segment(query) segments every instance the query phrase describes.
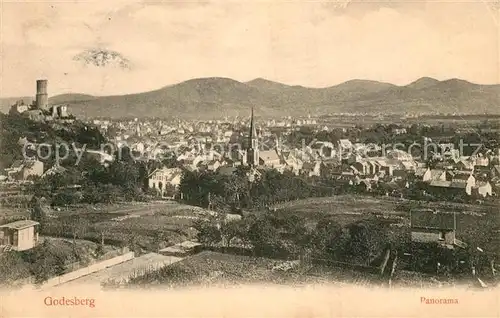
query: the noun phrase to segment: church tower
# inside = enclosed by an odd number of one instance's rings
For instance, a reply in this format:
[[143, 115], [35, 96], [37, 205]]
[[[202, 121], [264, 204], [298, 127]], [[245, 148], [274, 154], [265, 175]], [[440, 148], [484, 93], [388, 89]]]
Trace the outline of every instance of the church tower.
[[252, 106], [251, 117], [250, 127], [249, 138], [249, 147], [247, 151], [247, 164], [252, 167], [258, 166], [259, 164], [259, 157], [258, 140], [258, 136], [256, 132], [256, 129], [254, 121], [254, 115], [253, 108]]

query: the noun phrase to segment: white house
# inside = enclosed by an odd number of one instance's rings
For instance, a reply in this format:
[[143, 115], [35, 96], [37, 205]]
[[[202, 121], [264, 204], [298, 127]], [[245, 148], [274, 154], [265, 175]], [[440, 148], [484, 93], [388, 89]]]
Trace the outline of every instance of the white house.
[[472, 194], [478, 197], [484, 197], [491, 196], [492, 194], [492, 187], [490, 183], [491, 182], [477, 182], [477, 184], [476, 185], [472, 187]]
[[157, 189], [162, 197], [174, 197], [176, 194], [181, 181], [182, 175], [182, 170], [179, 168], [160, 168], [162, 169], [157, 169], [150, 174], [148, 178], [148, 185], [150, 189]]

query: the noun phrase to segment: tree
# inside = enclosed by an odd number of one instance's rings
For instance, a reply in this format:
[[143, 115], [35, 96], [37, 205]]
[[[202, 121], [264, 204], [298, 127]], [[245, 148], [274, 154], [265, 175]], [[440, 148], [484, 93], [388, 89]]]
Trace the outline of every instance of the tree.
[[154, 236], [154, 240], [153, 238], [155, 248], [158, 252], [162, 247], [162, 245], [165, 239], [164, 234], [164, 233], [160, 231], [157, 231]]
[[197, 237], [200, 242], [209, 245], [213, 245], [217, 244], [222, 241], [222, 236], [220, 228], [217, 223], [215, 219], [213, 219], [208, 221], [204, 220], [196, 222], [193, 227], [198, 230]]
[[57, 249], [46, 239], [42, 244], [29, 251], [23, 256], [30, 265], [30, 273], [34, 276], [36, 284], [40, 284], [52, 277], [60, 275], [64, 273], [66, 269], [66, 257], [63, 252]]
[[13, 252], [6, 253], [0, 254], [0, 286], [5, 285], [10, 285], [15, 283], [17, 281], [29, 277], [30, 274], [29, 269], [29, 265], [25, 262], [23, 260], [20, 253]]
[[259, 256], [265, 256], [269, 257], [281, 255], [286, 254], [286, 250], [282, 243], [281, 238], [277, 229], [277, 228], [272, 225], [269, 219], [261, 218], [254, 221], [250, 226], [248, 232], [248, 237], [250, 241], [254, 247], [254, 252]]
[[238, 220], [236, 221], [226, 221], [222, 222], [220, 229], [222, 240], [225, 244], [226, 247], [230, 247], [231, 239], [238, 238], [245, 242], [247, 239], [247, 235], [248, 231], [247, 222], [244, 220]]
[[42, 231], [45, 225], [46, 221], [46, 213], [43, 208], [41, 202], [40, 198], [33, 196], [31, 203], [30, 202], [31, 210], [30, 217], [32, 220], [40, 223], [39, 231]]
[[380, 253], [383, 247], [385, 247], [387, 240], [387, 234], [383, 225], [375, 220], [362, 220], [349, 225], [348, 227], [350, 239], [349, 244], [349, 250], [352, 256], [361, 259], [368, 264], [375, 257]]
[[342, 235], [343, 233], [341, 225], [334, 219], [331, 217], [325, 217], [319, 221], [316, 225], [315, 229], [311, 236], [311, 242], [312, 248], [315, 254], [322, 256], [320, 257], [334, 258], [340, 247], [342, 243]]
[[77, 203], [81, 200], [81, 196], [79, 193], [75, 193], [71, 191], [64, 191], [56, 194], [53, 198], [51, 204], [54, 206], [66, 206], [71, 205]]

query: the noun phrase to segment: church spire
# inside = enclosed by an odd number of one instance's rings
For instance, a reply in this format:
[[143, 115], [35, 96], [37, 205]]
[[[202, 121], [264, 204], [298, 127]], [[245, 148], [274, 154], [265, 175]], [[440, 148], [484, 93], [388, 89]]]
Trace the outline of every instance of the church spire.
[[257, 137], [256, 129], [254, 121], [254, 109], [252, 105], [251, 112], [250, 130], [249, 138], [250, 144], [251, 145], [253, 145], [252, 140]]
[[259, 163], [258, 142], [258, 136], [256, 130], [254, 119], [254, 109], [252, 105], [251, 112], [250, 128], [249, 135], [249, 148], [247, 151], [247, 164], [253, 167], [253, 166], [257, 166]]

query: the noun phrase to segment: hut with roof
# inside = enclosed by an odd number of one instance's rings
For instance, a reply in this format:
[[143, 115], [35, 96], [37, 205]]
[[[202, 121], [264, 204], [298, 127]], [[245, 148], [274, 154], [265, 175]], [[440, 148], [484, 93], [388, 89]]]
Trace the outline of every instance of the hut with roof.
[[0, 246], [2, 251], [8, 251], [12, 250], [17, 251], [21, 251], [28, 250], [34, 247], [38, 244], [39, 237], [38, 230], [40, 223], [32, 220], [21, 220], [2, 225], [0, 225]]
[[452, 249], [456, 247], [466, 247], [465, 243], [462, 242], [456, 238], [456, 232], [457, 228], [456, 221], [456, 213], [444, 213], [428, 211], [412, 211], [410, 216], [411, 222], [411, 238], [412, 242], [421, 243], [436, 243], [444, 247]]

